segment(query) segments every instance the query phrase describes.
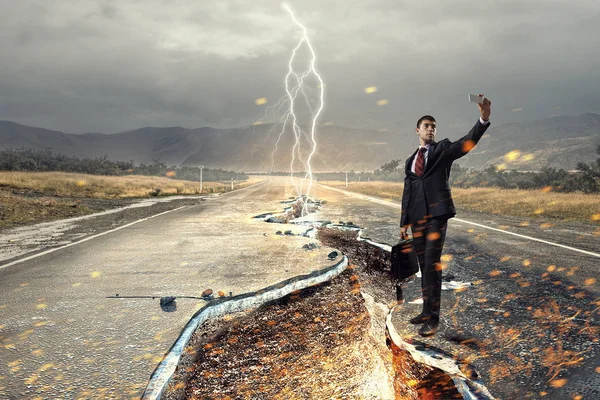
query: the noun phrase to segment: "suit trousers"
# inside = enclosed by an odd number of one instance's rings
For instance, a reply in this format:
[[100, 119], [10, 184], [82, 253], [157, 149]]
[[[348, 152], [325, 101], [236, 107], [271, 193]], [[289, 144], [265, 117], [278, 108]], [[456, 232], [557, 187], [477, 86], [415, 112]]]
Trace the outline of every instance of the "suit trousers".
[[423, 314], [439, 321], [440, 315], [442, 272], [442, 265], [440, 261], [446, 235], [448, 217], [443, 216], [428, 219], [426, 222], [413, 225], [412, 230], [413, 240], [418, 259], [422, 277], [421, 282], [423, 301]]

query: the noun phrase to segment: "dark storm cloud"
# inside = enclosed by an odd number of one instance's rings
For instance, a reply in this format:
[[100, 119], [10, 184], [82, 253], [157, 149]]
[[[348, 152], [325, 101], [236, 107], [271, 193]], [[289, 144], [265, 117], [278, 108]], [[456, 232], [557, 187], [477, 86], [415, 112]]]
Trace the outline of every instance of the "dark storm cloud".
[[[283, 79], [287, 70], [287, 61], [300, 32], [277, 1], [221, 1], [216, 3], [179, 1], [57, 1], [48, 2], [27, 0], [6, 5], [0, 19], [1, 49], [4, 62], [0, 74], [0, 118], [70, 132], [116, 132], [145, 126], [230, 127], [253, 123], [284, 94]], [[600, 55], [598, 19], [600, 8], [595, 1], [502, 1], [496, 2], [448, 1], [372, 1], [304, 1], [290, 4], [298, 19], [306, 25], [318, 55], [317, 67], [326, 82], [327, 105], [320, 122], [394, 130], [411, 128], [417, 117], [428, 112], [440, 119], [440, 130], [460, 129], [471, 124], [478, 110], [466, 102], [466, 93], [481, 91], [492, 97], [495, 123], [547, 117], [557, 113], [574, 113], [600, 110], [598, 102]], [[253, 101], [263, 96], [270, 102], [258, 107]], [[377, 93], [365, 94], [364, 87], [377, 86]], [[377, 100], [388, 99], [388, 105], [377, 106]]]

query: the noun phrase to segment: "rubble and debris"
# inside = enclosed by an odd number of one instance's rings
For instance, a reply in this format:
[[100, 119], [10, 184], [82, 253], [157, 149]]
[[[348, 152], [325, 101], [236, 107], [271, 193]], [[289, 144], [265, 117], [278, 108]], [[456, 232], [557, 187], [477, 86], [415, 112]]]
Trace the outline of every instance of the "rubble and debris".
[[314, 243], [303, 244], [302, 248], [306, 250], [312, 250], [318, 248], [318, 245], [315, 243]]

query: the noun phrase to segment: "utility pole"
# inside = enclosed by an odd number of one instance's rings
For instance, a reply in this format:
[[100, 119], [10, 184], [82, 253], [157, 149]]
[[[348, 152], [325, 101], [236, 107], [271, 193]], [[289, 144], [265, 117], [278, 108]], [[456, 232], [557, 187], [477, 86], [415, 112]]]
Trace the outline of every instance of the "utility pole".
[[348, 174], [346, 171], [345, 176], [345, 186], [348, 187]]
[[235, 189], [234, 188], [234, 179], [232, 176], [231, 181], [231, 190]]
[[202, 193], [203, 189], [203, 171], [204, 165], [201, 165], [199, 166], [200, 170], [200, 193]]

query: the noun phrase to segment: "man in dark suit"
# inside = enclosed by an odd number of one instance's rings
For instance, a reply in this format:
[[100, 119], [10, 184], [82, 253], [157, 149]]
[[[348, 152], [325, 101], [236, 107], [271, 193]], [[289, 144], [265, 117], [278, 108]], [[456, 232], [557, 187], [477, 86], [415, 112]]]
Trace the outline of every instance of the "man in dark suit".
[[423, 301], [422, 313], [411, 319], [411, 323], [416, 324], [425, 323], [418, 332], [422, 336], [430, 336], [436, 333], [439, 324], [442, 275], [442, 267], [440, 260], [445, 238], [448, 219], [454, 217], [456, 213], [448, 181], [452, 163], [466, 154], [475, 146], [489, 126], [489, 119], [491, 102], [485, 97], [482, 104], [478, 104], [481, 116], [468, 134], [455, 142], [445, 139], [438, 142], [434, 140], [436, 129], [436, 121], [432, 116], [426, 115], [419, 119], [417, 123], [416, 133], [419, 138], [420, 146], [406, 161], [400, 232], [401, 239], [407, 239], [410, 226], [422, 274], [421, 282]]

